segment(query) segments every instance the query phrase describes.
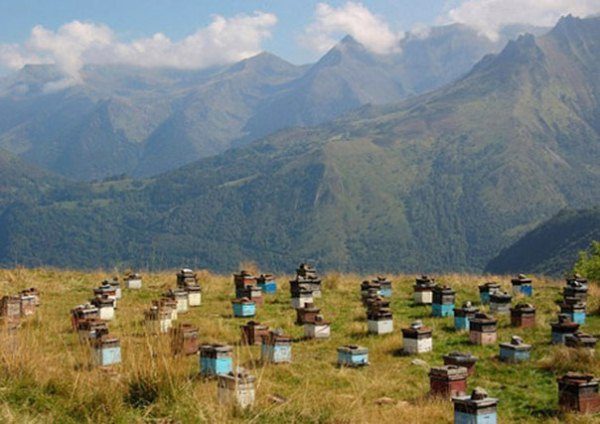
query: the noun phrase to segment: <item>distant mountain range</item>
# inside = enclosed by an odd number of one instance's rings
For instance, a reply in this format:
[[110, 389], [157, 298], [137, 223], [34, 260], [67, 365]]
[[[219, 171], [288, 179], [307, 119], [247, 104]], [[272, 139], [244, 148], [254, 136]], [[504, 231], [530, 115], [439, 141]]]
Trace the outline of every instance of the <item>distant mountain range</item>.
[[374, 271], [480, 271], [504, 248], [569, 205], [598, 205], [600, 192], [600, 18], [579, 19], [566, 16], [545, 36], [524, 35], [509, 43], [499, 54], [486, 56], [464, 77], [431, 93], [393, 105], [365, 106], [335, 121], [308, 128], [289, 129], [141, 182], [124, 179], [45, 191], [46, 200], [9, 207], [0, 218], [0, 262], [85, 267], [125, 265], [167, 267], [187, 264], [231, 271], [243, 260], [254, 260], [267, 269], [281, 270], [300, 260], [315, 259], [323, 269]]
[[514, 273], [521, 272], [554, 275], [565, 275], [571, 271], [578, 256], [578, 252], [587, 250], [593, 241], [600, 241], [600, 208], [578, 210], [565, 210], [550, 219], [526, 234], [515, 243], [505, 249], [487, 265], [486, 271], [493, 273]]
[[89, 180], [124, 174], [140, 177], [156, 175], [202, 158], [220, 153], [233, 146], [240, 146], [284, 128], [320, 124], [366, 104], [378, 105], [395, 102], [442, 86], [462, 76], [486, 54], [499, 51], [510, 38], [525, 30], [542, 31], [535, 28], [508, 28], [499, 41], [493, 42], [466, 26], [452, 25], [432, 29], [426, 37], [408, 34], [401, 44], [401, 53], [383, 56], [374, 54], [350, 37], [344, 39], [314, 65], [295, 66], [269, 53], [264, 53], [230, 66], [198, 71], [182, 71], [159, 69], [143, 69], [120, 66], [87, 66], [83, 71], [84, 84], [57, 91], [48, 91], [48, 84], [62, 77], [53, 66], [26, 66], [17, 74], [0, 81], [0, 147], [46, 169], [73, 179]]

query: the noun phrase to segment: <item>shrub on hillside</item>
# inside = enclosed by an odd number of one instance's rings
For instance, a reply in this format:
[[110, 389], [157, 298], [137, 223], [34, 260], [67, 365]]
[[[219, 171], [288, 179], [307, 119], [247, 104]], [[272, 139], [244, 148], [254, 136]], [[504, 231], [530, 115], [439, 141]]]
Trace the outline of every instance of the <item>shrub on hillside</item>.
[[582, 275], [591, 281], [600, 282], [600, 241], [594, 241], [588, 250], [580, 252], [578, 260], [575, 265], [574, 271]]

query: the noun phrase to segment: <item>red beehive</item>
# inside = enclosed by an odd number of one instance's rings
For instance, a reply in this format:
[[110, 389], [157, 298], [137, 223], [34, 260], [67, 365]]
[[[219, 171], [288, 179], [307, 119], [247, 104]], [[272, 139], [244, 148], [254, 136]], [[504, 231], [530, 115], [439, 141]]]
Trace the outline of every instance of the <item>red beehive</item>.
[[570, 372], [558, 379], [559, 393], [559, 404], [561, 409], [565, 411], [571, 411], [583, 413], [596, 413], [600, 411], [599, 381], [593, 375]]
[[270, 331], [268, 326], [260, 324], [259, 322], [254, 321], [250, 321], [245, 325], [241, 326], [242, 334], [242, 342], [246, 344], [253, 345], [262, 345], [263, 339], [267, 340], [266, 339], [269, 335]]
[[467, 389], [467, 380], [468, 372], [466, 368], [453, 365], [443, 365], [445, 366], [431, 368], [429, 373], [430, 381], [430, 394], [434, 396], [451, 397], [460, 396], [465, 394]]

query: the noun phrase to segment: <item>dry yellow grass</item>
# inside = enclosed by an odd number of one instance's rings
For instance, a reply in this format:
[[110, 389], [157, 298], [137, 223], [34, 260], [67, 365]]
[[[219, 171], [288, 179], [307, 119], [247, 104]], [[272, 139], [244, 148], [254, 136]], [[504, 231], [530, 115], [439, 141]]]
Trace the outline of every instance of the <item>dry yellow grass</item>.
[[[505, 341], [514, 333], [536, 344], [531, 363], [515, 366], [504, 365], [496, 359], [497, 347], [474, 347], [465, 342], [468, 336], [451, 331], [452, 319], [430, 319], [428, 307], [412, 307], [410, 297], [414, 276], [395, 276], [392, 306], [395, 322], [395, 333], [384, 337], [367, 336], [364, 311], [360, 302], [359, 285], [364, 276], [331, 274], [325, 280], [323, 298], [316, 300], [326, 318], [332, 322], [332, 339], [327, 341], [300, 341], [293, 344], [293, 363], [288, 365], [258, 366], [259, 348], [236, 345], [234, 351], [236, 363], [250, 369], [257, 377], [257, 403], [253, 410], [242, 412], [217, 404], [215, 381], [199, 379], [197, 357], [172, 358], [167, 337], [146, 335], [142, 322], [144, 309], [167, 288], [175, 286], [175, 272], [145, 274], [143, 290], [124, 292], [115, 320], [109, 324], [111, 332], [121, 338], [123, 363], [108, 371], [91, 367], [88, 348], [81, 345], [70, 327], [69, 310], [89, 299], [94, 288], [112, 273], [13, 269], [0, 272], [0, 293], [8, 294], [33, 285], [42, 292], [42, 303], [35, 316], [27, 320], [17, 333], [0, 333], [0, 422], [168, 422], [405, 423], [452, 423], [452, 402], [429, 399], [427, 369], [411, 364], [412, 358], [397, 355], [403, 343], [400, 329], [419, 317], [434, 329], [434, 352], [421, 357], [431, 365], [442, 364], [441, 355], [454, 350], [468, 350], [480, 357], [477, 376], [469, 380], [469, 388], [479, 384], [501, 399], [499, 410], [502, 422], [590, 422], [596, 417], [560, 416], [556, 414], [556, 374], [569, 369], [591, 371], [600, 377], [600, 362], [596, 356], [549, 345], [549, 322], [554, 320], [558, 308], [554, 302], [560, 295], [562, 282], [541, 278], [536, 279], [534, 302], [538, 309], [538, 328], [531, 330], [515, 330], [507, 326], [508, 319], [502, 317], [498, 340]], [[246, 321], [231, 317], [232, 280], [230, 276], [221, 276], [202, 272], [203, 305], [179, 317], [180, 322], [190, 322], [199, 327], [201, 342], [238, 343], [240, 336], [239, 326]], [[279, 294], [267, 298], [266, 305], [258, 310], [257, 319], [273, 327], [280, 327], [296, 339], [302, 336], [302, 328], [294, 325], [295, 313], [290, 307], [287, 277], [278, 278]], [[340, 369], [335, 366], [337, 346], [351, 342], [369, 347], [371, 365], [363, 369]], [[481, 277], [458, 275], [438, 276], [438, 281], [450, 284], [458, 291], [458, 302], [478, 299], [477, 285], [484, 281]], [[583, 329], [598, 334], [600, 320], [594, 315]], [[282, 404], [270, 402], [269, 395], [284, 396], [288, 401]], [[591, 307], [596, 311], [598, 289], [594, 287]], [[380, 406], [374, 401], [385, 396], [394, 401]], [[507, 290], [508, 278], [498, 277]]]

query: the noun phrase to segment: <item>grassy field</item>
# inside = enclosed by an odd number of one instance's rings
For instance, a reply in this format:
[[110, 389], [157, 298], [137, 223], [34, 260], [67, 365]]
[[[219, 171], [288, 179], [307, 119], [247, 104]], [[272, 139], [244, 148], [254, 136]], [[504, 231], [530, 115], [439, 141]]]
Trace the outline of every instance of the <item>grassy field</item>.
[[[90, 299], [93, 288], [111, 274], [16, 269], [0, 271], [1, 294], [13, 293], [25, 287], [35, 286], [42, 292], [42, 303], [35, 316], [25, 321], [17, 333], [0, 335], [0, 422], [85, 422], [249, 422], [290, 423], [299, 422], [368, 423], [452, 423], [452, 402], [428, 398], [428, 367], [410, 363], [414, 358], [401, 355], [402, 339], [400, 329], [420, 318], [433, 329], [434, 352], [419, 356], [431, 366], [442, 365], [442, 355], [455, 350], [469, 351], [478, 356], [477, 374], [469, 379], [469, 389], [481, 386], [500, 399], [499, 416], [501, 422], [579, 423], [600, 422], [600, 417], [557, 414], [557, 376], [569, 370], [587, 370], [600, 377], [600, 362], [596, 356], [550, 345], [550, 322], [555, 319], [563, 282], [536, 278], [533, 302], [537, 308], [539, 326], [534, 330], [515, 330], [509, 327], [509, 318], [500, 319], [499, 341], [509, 341], [511, 334], [518, 334], [534, 346], [531, 363], [511, 366], [498, 361], [498, 346], [470, 346], [467, 334], [454, 332], [452, 319], [430, 318], [430, 307], [412, 306], [411, 295], [414, 276], [393, 276], [394, 292], [391, 304], [394, 315], [395, 332], [387, 336], [367, 336], [365, 312], [360, 301], [359, 283], [367, 276], [330, 274], [324, 278], [323, 297], [316, 302], [332, 325], [332, 338], [327, 341], [300, 341], [293, 343], [293, 364], [260, 366], [258, 346], [248, 347], [239, 345], [240, 327], [246, 320], [232, 318], [230, 300], [234, 293], [232, 277], [201, 273], [204, 305], [180, 316], [179, 321], [192, 323], [199, 327], [201, 342], [226, 342], [234, 345], [234, 362], [252, 370], [257, 378], [257, 403], [252, 410], [241, 412], [217, 404], [216, 381], [199, 379], [197, 357], [172, 358], [167, 337], [146, 335], [142, 324], [143, 310], [166, 289], [175, 286], [175, 272], [144, 275], [144, 288], [139, 291], [124, 291], [115, 320], [109, 324], [110, 331], [121, 339], [123, 363], [109, 371], [91, 368], [88, 349], [81, 345], [70, 327], [69, 312], [71, 308]], [[278, 278], [279, 292], [267, 298], [265, 305], [258, 310], [257, 319], [298, 339], [303, 335], [303, 328], [294, 325], [295, 313], [290, 305], [287, 276]], [[371, 365], [362, 369], [340, 369], [336, 367], [336, 347], [349, 343], [368, 346]], [[485, 280], [477, 276], [447, 275], [436, 279], [457, 289], [457, 304], [467, 300], [478, 301], [477, 285]], [[588, 322], [582, 329], [591, 334], [600, 334], [599, 291], [594, 285], [588, 307]], [[272, 403], [272, 394], [288, 399], [285, 403]], [[383, 396], [393, 399], [380, 406], [377, 400]], [[496, 279], [509, 289], [508, 277]]]

